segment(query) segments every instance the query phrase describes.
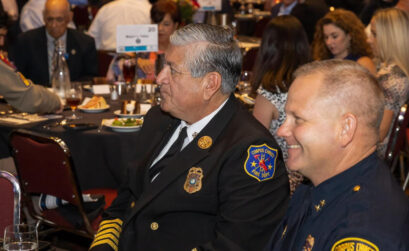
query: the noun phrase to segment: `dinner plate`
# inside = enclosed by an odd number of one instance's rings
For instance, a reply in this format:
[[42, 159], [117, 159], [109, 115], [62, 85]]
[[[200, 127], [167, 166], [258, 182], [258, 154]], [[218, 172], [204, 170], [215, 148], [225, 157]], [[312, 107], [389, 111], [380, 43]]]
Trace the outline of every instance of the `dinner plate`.
[[116, 126], [112, 125], [112, 124], [115, 119], [105, 119], [103, 122], [103, 124], [104, 126], [109, 128], [116, 132], [134, 132], [140, 130], [140, 129], [142, 125], [134, 126]]
[[108, 104], [107, 107], [103, 108], [83, 108], [80, 106], [78, 106], [78, 110], [83, 111], [81, 112], [92, 113], [98, 113], [103, 112], [109, 109], [110, 107]]
[[115, 112], [114, 110], [114, 114], [120, 117], [127, 118], [139, 118], [145, 115], [146, 114], [123, 114], [122, 115], [121, 110], [116, 110]]

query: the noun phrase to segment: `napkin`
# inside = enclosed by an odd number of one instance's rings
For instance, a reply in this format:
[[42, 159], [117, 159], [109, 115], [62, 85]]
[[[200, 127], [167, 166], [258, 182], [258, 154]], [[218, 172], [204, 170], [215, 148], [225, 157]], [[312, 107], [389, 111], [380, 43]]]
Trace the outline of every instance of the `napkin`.
[[106, 84], [101, 84], [103, 85], [93, 85], [92, 88], [92, 92], [96, 95], [110, 94], [110, 85]]

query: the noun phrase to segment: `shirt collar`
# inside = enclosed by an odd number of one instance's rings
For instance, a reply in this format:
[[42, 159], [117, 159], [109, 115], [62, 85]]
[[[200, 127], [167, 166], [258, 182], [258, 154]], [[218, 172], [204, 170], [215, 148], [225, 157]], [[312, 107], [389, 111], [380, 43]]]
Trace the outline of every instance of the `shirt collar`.
[[200, 120], [190, 125], [189, 125], [184, 121], [183, 120], [181, 121], [180, 128], [183, 128], [185, 125], [187, 128], [187, 133], [189, 142], [191, 142], [195, 137], [195, 136], [199, 134], [200, 132], [210, 121], [221, 109], [227, 103], [228, 99], [228, 97], [218, 108], [211, 113]]
[[279, 14], [280, 15], [289, 15], [294, 7], [295, 7], [298, 2], [299, 1], [294, 1], [294, 2], [286, 7], [285, 7], [283, 3], [280, 7]]
[[[56, 39], [49, 34], [47, 30], [46, 31], [47, 43], [50, 44], [54, 45], [54, 40], [56, 40]], [[57, 39], [57, 40], [61, 40], [64, 41], [65, 44], [67, 33], [67, 31], [65, 31], [63, 35]]]

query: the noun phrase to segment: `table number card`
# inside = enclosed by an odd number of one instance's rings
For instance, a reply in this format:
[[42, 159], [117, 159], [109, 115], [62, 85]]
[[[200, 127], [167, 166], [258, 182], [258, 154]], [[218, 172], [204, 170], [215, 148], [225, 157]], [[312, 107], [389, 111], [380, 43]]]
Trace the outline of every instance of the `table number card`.
[[205, 11], [221, 11], [222, 7], [222, 3], [221, 0], [198, 0], [198, 4], [200, 5], [200, 10]]
[[150, 52], [158, 50], [158, 28], [156, 24], [148, 25], [117, 25], [117, 52], [121, 53], [128, 52]]

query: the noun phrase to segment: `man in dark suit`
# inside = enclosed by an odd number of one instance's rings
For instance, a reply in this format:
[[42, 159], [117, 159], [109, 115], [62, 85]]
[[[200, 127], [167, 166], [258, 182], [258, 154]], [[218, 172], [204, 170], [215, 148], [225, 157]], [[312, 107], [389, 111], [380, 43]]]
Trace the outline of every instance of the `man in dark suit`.
[[261, 250], [286, 209], [289, 196], [289, 185], [281, 151], [271, 135], [232, 95], [241, 72], [241, 53], [231, 29], [204, 24], [191, 24], [176, 31], [171, 37], [171, 45], [166, 54], [166, 65], [157, 77], [162, 99], [160, 106], [153, 107], [145, 117], [138, 144], [135, 148], [136, 162], [127, 170], [126, 181], [120, 190], [118, 196], [107, 211], [92, 245], [91, 250], [243, 250]]
[[97, 75], [97, 56], [94, 39], [89, 36], [67, 27], [72, 18], [72, 13], [70, 10], [69, 3], [65, 0], [48, 0], [45, 5], [44, 16], [45, 26], [20, 34], [11, 57], [19, 71], [36, 83], [49, 86], [52, 73], [52, 58], [54, 54], [56, 40], [63, 40], [65, 44], [67, 64], [70, 71], [70, 77], [71, 81], [85, 80]]
[[326, 14], [329, 10], [324, 0], [286, 0], [281, 3], [274, 5], [271, 11], [273, 18], [277, 16], [284, 15], [292, 15], [296, 17], [302, 24], [306, 32], [308, 39], [311, 44], [315, 31], [315, 26], [316, 22]]

